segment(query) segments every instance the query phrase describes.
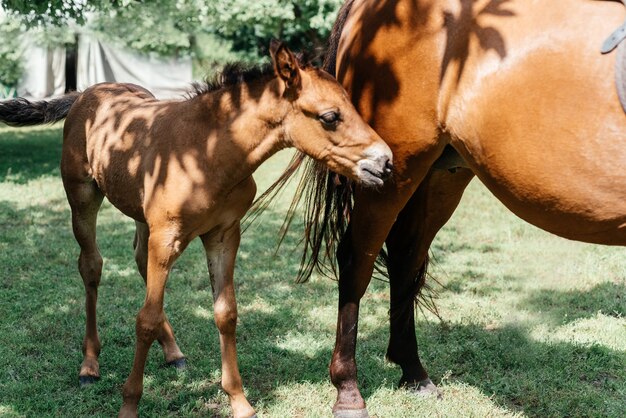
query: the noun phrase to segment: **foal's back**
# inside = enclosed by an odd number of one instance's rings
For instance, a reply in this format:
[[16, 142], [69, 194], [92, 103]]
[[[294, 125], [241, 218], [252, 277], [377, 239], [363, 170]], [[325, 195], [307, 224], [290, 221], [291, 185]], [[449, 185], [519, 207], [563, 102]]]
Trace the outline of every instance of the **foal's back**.
[[[131, 84], [102, 83], [85, 90], [72, 108], [66, 120], [64, 132], [64, 150], [62, 169], [64, 177], [87, 175], [86, 181], [95, 180], [98, 187], [111, 203], [128, 216], [140, 221], [145, 221], [145, 197], [153, 195], [157, 187], [179, 189], [190, 183], [183, 180], [191, 174], [184, 167], [186, 158], [205, 155], [200, 141], [195, 141], [186, 107], [190, 105], [184, 101], [158, 101], [147, 89]], [[78, 149], [84, 149], [84, 156], [75, 155]], [[75, 167], [78, 158], [83, 167]]]

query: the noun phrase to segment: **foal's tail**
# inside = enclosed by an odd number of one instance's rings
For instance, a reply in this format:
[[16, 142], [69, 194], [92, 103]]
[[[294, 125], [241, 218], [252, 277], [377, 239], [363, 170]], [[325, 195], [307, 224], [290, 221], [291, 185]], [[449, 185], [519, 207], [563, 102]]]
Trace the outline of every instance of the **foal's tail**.
[[50, 124], [61, 120], [65, 118], [69, 112], [70, 108], [80, 95], [78, 92], [72, 92], [61, 97], [46, 101], [40, 101], [32, 102], [23, 98], [0, 101], [0, 122], [4, 122], [8, 125], [18, 127], [45, 124]]

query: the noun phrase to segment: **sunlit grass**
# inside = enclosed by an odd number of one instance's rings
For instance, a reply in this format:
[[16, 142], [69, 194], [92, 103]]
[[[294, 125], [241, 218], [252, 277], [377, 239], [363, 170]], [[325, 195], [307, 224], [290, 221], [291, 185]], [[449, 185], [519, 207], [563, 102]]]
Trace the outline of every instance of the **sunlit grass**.
[[[388, 288], [385, 282], [373, 281], [362, 304], [358, 354], [360, 387], [373, 417], [458, 416], [622, 416], [626, 408], [626, 255], [623, 249], [575, 243], [551, 236], [517, 219], [489, 195], [477, 181], [472, 183], [451, 222], [441, 231], [434, 245], [432, 271], [445, 285], [437, 302], [444, 323], [430, 316], [420, 316], [416, 327], [422, 360], [444, 393], [444, 400], [422, 399], [396, 387], [401, 371], [384, 359], [388, 334]], [[134, 347], [134, 316], [141, 306], [145, 290], [132, 257], [133, 222], [105, 203], [99, 218], [99, 244], [106, 263], [99, 295], [99, 329], [103, 345], [100, 382], [81, 390], [77, 379], [84, 328], [84, 292], [76, 266], [78, 249], [71, 232], [69, 213], [58, 171], [62, 133], [58, 127], [20, 131], [0, 127], [0, 417], [86, 416], [107, 417], [116, 415], [121, 402], [120, 389], [130, 369]], [[243, 236], [236, 274], [240, 318], [238, 327], [239, 361], [247, 393], [262, 417], [328, 417], [336, 394], [328, 378], [328, 364], [334, 342], [337, 292], [335, 282], [317, 276], [303, 286], [293, 283], [298, 269], [300, 231], [297, 224], [276, 256], [276, 238], [290, 197], [289, 191]], [[140, 409], [141, 416], [226, 416], [230, 413], [227, 397], [221, 390], [219, 344], [213, 318], [210, 288], [202, 246], [194, 241], [175, 266], [167, 288], [166, 308], [182, 349], [189, 359], [189, 368], [181, 373], [162, 367], [163, 358], [157, 344], [151, 350], [146, 369], [145, 390]], [[261, 167], [256, 177], [261, 189], [269, 184], [291, 156], [285, 152]]]

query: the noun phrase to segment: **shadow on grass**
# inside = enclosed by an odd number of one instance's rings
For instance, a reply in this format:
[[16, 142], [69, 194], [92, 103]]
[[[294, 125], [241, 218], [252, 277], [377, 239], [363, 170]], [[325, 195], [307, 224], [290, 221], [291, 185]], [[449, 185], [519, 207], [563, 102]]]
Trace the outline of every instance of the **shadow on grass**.
[[623, 397], [626, 390], [626, 354], [599, 345], [587, 347], [566, 342], [548, 343], [532, 339], [524, 328], [508, 327], [488, 331], [477, 325], [458, 325], [448, 326], [433, 324], [419, 324], [419, 340], [423, 343], [420, 351], [434, 380], [438, 381], [445, 376], [444, 381], [465, 383], [479, 388], [484, 395], [490, 396], [500, 405], [535, 416], [618, 416], [626, 404]]
[[606, 282], [599, 284], [588, 290], [572, 290], [566, 291], [538, 289], [521, 304], [523, 308], [544, 313], [552, 321], [559, 324], [566, 324], [578, 319], [592, 317], [600, 311], [608, 316], [621, 317], [626, 316], [626, 284]]
[[[92, 387], [80, 391], [77, 380], [84, 326], [84, 291], [76, 267], [78, 249], [71, 234], [68, 210], [35, 205], [22, 209], [10, 203], [0, 202], [2, 280], [0, 284], [0, 404], [26, 416], [42, 416], [54, 413], [67, 416], [114, 416], [121, 403], [120, 389], [130, 369], [134, 348], [134, 317], [144, 300], [144, 287], [132, 260], [132, 222], [120, 220], [108, 208], [97, 232], [105, 263], [99, 302], [99, 327], [103, 344], [101, 359], [102, 380]], [[501, 405], [530, 415], [547, 416], [563, 415], [616, 416], [624, 404], [626, 354], [598, 346], [585, 347], [568, 343], [548, 343], [532, 340], [524, 329], [510, 327], [489, 331], [472, 324], [443, 325], [420, 321], [418, 328], [421, 355], [435, 381], [459, 382], [474, 386]], [[284, 400], [282, 390], [298, 383], [328, 383], [328, 367], [334, 339], [334, 319], [323, 322], [309, 314], [317, 308], [336, 309], [336, 283], [317, 281], [302, 285], [294, 284], [299, 259], [293, 254], [299, 238], [295, 231], [289, 235], [279, 255], [272, 255], [282, 213], [271, 212], [243, 237], [235, 280], [241, 313], [238, 334], [239, 365], [251, 400], [269, 407]], [[140, 408], [141, 416], [188, 416], [224, 414], [228, 403], [219, 388], [220, 352], [217, 332], [212, 322], [211, 292], [202, 247], [197, 241], [189, 247], [177, 265], [168, 284], [166, 310], [191, 367], [181, 375], [161, 368], [162, 356], [157, 344], [151, 351], [146, 370], [146, 389]], [[362, 331], [358, 349], [360, 387], [366, 400], [385, 384], [399, 380], [400, 370], [383, 364], [388, 335], [387, 325]], [[589, 303], [562, 308], [589, 312], [608, 309], [599, 301], [625, 289], [600, 286], [589, 291]], [[554, 295], [554, 305], [586, 297], [582, 295]]]
[[[475, 295], [486, 296], [501, 292], [508, 283], [514, 283], [519, 279], [511, 276], [498, 277], [489, 271], [487, 262], [484, 258], [484, 254], [497, 254], [502, 252], [502, 246], [496, 242], [470, 241], [459, 238], [462, 234], [455, 225], [446, 225], [438, 234], [431, 246], [429, 272], [441, 286], [435, 286], [435, 288], [440, 287], [440, 293], [447, 292], [458, 294], [467, 292]], [[449, 263], [448, 257], [454, 254], [463, 254], [467, 256], [465, 267], [451, 274], [442, 267]]]
[[58, 175], [61, 156], [62, 142], [62, 127], [51, 129], [12, 129], [6, 128], [0, 131], [0, 182], [11, 182], [21, 184], [45, 175]]

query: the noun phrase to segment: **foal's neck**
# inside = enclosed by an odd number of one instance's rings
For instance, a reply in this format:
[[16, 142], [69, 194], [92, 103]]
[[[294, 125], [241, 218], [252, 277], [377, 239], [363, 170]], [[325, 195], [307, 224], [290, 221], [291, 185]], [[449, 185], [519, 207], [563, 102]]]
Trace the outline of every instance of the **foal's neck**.
[[231, 172], [233, 181], [239, 182], [250, 176], [265, 160], [278, 151], [289, 146], [284, 130], [283, 121], [292, 108], [291, 103], [283, 97], [284, 88], [278, 78], [268, 78], [240, 83], [199, 97], [201, 105], [199, 109], [207, 119], [209, 132], [208, 157], [210, 162], [213, 158], [220, 158], [220, 161], [214, 161], [226, 172]]

